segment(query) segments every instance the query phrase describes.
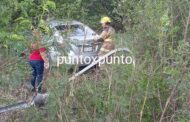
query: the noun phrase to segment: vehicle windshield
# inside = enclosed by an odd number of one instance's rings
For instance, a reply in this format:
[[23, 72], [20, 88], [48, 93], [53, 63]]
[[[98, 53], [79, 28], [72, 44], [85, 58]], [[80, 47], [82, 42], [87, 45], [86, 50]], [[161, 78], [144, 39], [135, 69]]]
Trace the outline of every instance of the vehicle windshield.
[[79, 25], [58, 25], [60, 26], [55, 26], [56, 29], [64, 34], [66, 34], [70, 36], [84, 36], [84, 30], [83, 26]]

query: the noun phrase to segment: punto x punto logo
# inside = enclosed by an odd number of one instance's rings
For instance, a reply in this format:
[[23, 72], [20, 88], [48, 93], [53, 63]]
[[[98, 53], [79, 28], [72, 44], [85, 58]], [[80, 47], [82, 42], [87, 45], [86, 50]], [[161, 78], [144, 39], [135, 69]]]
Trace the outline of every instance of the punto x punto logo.
[[57, 58], [57, 64], [58, 68], [61, 64], [87, 64], [87, 65], [97, 61], [98, 59], [99, 61], [98, 60], [99, 64], [99, 65], [104, 64], [134, 64], [134, 60], [135, 61], [133, 57], [129, 56], [126, 56], [123, 55], [119, 56], [110, 56], [105, 58], [101, 57], [96, 57], [86, 56], [82, 57], [84, 56], [59, 56]]

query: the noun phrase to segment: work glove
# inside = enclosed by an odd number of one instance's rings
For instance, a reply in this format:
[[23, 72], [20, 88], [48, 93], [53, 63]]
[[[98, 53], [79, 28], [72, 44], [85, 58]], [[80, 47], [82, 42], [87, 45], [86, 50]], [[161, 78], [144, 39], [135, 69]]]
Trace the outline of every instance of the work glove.
[[21, 57], [25, 57], [27, 55], [25, 53], [21, 53], [19, 56]]

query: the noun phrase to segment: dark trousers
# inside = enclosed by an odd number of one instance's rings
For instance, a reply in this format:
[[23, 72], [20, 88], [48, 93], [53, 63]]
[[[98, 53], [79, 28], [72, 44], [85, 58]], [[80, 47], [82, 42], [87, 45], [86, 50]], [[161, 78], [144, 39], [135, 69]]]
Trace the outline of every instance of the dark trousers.
[[38, 92], [41, 92], [42, 83], [41, 83], [43, 79], [44, 65], [44, 61], [36, 60], [30, 60], [29, 63], [31, 65], [32, 69], [32, 76], [33, 76], [31, 80], [31, 84], [34, 88], [37, 87], [38, 87]]

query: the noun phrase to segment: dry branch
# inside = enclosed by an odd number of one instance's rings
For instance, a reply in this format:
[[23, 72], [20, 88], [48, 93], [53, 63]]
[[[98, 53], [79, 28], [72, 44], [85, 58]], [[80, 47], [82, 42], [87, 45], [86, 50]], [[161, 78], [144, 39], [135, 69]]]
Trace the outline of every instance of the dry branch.
[[166, 111], [170, 102], [174, 95], [177, 88], [177, 87], [181, 81], [180, 79], [173, 88], [170, 95], [167, 100], [164, 108], [159, 122], [162, 122]]
[[189, 15], [187, 19], [185, 30], [184, 37], [184, 41], [187, 42], [188, 29], [189, 28], [190, 20], [190, 12], [189, 10]]

